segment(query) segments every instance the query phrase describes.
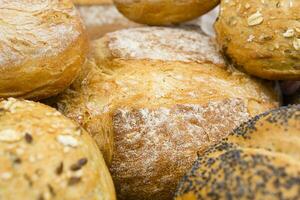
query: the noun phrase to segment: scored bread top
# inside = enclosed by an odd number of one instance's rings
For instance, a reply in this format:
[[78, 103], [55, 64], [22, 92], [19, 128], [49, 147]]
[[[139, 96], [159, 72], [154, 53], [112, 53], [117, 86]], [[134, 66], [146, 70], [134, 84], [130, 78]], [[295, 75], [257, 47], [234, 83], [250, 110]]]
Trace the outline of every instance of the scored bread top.
[[0, 0], [0, 27], [1, 31], [0, 50], [0, 68], [16, 65], [25, 61], [29, 58], [49, 57], [54, 56], [66, 50], [82, 33], [82, 29], [79, 17], [71, 1], [67, 0], [60, 1], [58, 0], [48, 1], [36, 0], [32, 1], [8, 0]]
[[127, 29], [107, 34], [109, 41], [108, 46], [114, 57], [118, 57], [124, 59], [150, 59], [168, 61], [197, 62], [209, 62], [217, 64], [223, 64], [224, 62], [221, 56], [216, 49], [214, 41], [209, 37], [199, 33], [198, 31], [175, 28], [151, 27], [143, 27], [139, 28]]

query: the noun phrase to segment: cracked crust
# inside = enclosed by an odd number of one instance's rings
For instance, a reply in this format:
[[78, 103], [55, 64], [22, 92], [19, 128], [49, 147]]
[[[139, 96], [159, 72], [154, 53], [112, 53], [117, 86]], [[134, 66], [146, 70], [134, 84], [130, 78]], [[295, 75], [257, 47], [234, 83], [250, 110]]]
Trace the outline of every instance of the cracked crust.
[[85, 59], [87, 48], [86, 38], [81, 21], [73, 5], [70, 0], [57, 1], [59, 0], [49, 1], [36, 0], [32, 1], [27, 0], [23, 1], [17, 0], [0, 0], [0, 25], [1, 33], [0, 48], [0, 70], [1, 74], [0, 81], [0, 97], [10, 97], [10, 96], [35, 99], [45, 98], [57, 94], [69, 86], [78, 74]]
[[[189, 39], [189, 33], [202, 41], [202, 48], [212, 50], [213, 42], [199, 32], [175, 29], [167, 29], [168, 37], [152, 37], [151, 32], [159, 30], [158, 35], [167, 28], [149, 27], [140, 29], [132, 29], [133, 34], [137, 31], [143, 35], [144, 40], [138, 39], [133, 46], [138, 48], [124, 45], [116, 48], [123, 37], [126, 42], [127, 36], [122, 30], [106, 36], [92, 43], [92, 55], [80, 76], [65, 93], [61, 95], [58, 102], [59, 110], [69, 117], [75, 120], [88, 130], [95, 139], [105, 156], [107, 163], [111, 163], [112, 176], [117, 186], [119, 199], [171, 199], [175, 190], [175, 186], [185, 169], [191, 166], [192, 159], [200, 148], [205, 149], [210, 142], [220, 139], [247, 118], [278, 106], [277, 96], [271, 86], [266, 82], [253, 78], [212, 59], [219, 56], [217, 50], [207, 51], [208, 55], [190, 57], [197, 48], [191, 47], [181, 46], [175, 43], [180, 37]], [[157, 51], [171, 53], [172, 57], [165, 56], [152, 57]], [[140, 48], [145, 44], [151, 44], [148, 49]], [[149, 154], [158, 156], [154, 159], [149, 158]], [[193, 40], [188, 40], [189, 44], [193, 45]], [[169, 51], [173, 48], [177, 53]], [[164, 44], [171, 45], [164, 48]], [[159, 159], [164, 161], [160, 165]], [[172, 158], [165, 157], [164, 153]], [[129, 164], [128, 160], [135, 162]], [[183, 61], [181, 58], [188, 58]], [[180, 166], [180, 170], [175, 169]]]

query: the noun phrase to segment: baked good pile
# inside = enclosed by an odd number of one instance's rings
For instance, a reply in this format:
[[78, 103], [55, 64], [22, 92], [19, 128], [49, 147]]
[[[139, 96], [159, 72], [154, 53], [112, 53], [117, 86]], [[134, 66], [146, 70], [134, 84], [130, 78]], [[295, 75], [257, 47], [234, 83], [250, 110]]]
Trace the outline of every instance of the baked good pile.
[[[191, 200], [276, 199], [281, 200], [300, 199], [300, 1], [296, 0], [185, 0], [18, 0], [0, 0], [0, 200]], [[218, 15], [216, 20], [206, 19], [212, 9]], [[207, 23], [214, 20], [214, 26]]]

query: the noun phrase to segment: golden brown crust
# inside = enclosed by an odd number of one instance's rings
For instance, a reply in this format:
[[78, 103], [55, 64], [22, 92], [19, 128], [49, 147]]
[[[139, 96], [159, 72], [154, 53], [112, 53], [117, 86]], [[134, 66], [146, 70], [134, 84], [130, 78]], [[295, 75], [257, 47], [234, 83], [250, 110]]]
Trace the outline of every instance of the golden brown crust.
[[108, 199], [115, 200], [115, 193], [112, 180], [103, 158], [95, 143], [87, 132], [55, 110], [39, 103], [17, 100], [11, 98], [0, 103], [0, 193], [1, 199], [14, 200], [32, 199], [75, 200], [99, 200]]
[[56, 0], [52, 1], [24, 1], [14, 0], [12, 1], [2, 0], [0, 10], [0, 21], [3, 21], [0, 25], [3, 34], [0, 43], [0, 71], [2, 75], [0, 79], [0, 97], [6, 97], [13, 96], [27, 98], [40, 99], [57, 94], [70, 85], [79, 72], [84, 61], [87, 49], [87, 43], [81, 21], [71, 1], [67, 0], [60, 1]]
[[74, 4], [79, 5], [102, 5], [107, 4], [111, 4], [114, 2], [111, 0], [72, 0]]
[[232, 199], [296, 199], [300, 196], [299, 189], [299, 181], [300, 173], [299, 169], [300, 147], [299, 142], [300, 138], [299, 134], [300, 130], [300, 105], [296, 106], [284, 107], [257, 116], [242, 125], [238, 128], [219, 144], [211, 148], [204, 154], [199, 156], [191, 171], [183, 178], [179, 185], [176, 196], [178, 200], [211, 199], [223, 199], [229, 195]]
[[140, 25], [135, 23], [131, 21], [130, 21], [126, 18], [116, 9], [114, 5], [110, 4], [93, 4], [91, 5], [78, 5], [77, 8], [79, 12], [86, 27], [88, 35], [91, 40], [97, 39], [105, 35], [106, 33], [111, 32], [122, 29], [139, 26]]
[[283, 0], [277, 1], [274, 0], [270, 1], [251, 0], [249, 1], [234, 0], [230, 1], [222, 1], [220, 15], [215, 25], [217, 35], [217, 39], [220, 46], [228, 60], [240, 68], [251, 74], [262, 78], [274, 80], [292, 79], [296, 80], [300, 80], [300, 53], [300, 24], [298, 20], [300, 17], [299, 11], [300, 7], [300, 2]]
[[[226, 66], [216, 50], [213, 41], [199, 32], [168, 28], [147, 27], [124, 30], [108, 34], [101, 39], [93, 42], [92, 47], [92, 56], [85, 66], [82, 73], [69, 90], [62, 94], [58, 103], [61, 111], [84, 126], [97, 139], [107, 138], [108, 144], [98, 143], [107, 161], [111, 161], [111, 152], [114, 147], [111, 169], [117, 186], [120, 199], [171, 199], [177, 182], [182, 173], [189, 167], [198, 150], [226, 135], [232, 128], [251, 116], [277, 106], [277, 97], [268, 83], [259, 81]], [[156, 156], [153, 160], [148, 156], [150, 152]], [[181, 166], [180, 170], [175, 170], [176, 166]], [[227, 125], [223, 127], [217, 121]], [[115, 144], [111, 143], [114, 136]], [[179, 39], [183, 42], [178, 43]]]
[[114, 0], [115, 5], [119, 10], [125, 16], [131, 20], [139, 23], [151, 25], [161, 25], [176, 24], [182, 22], [191, 20], [196, 18], [200, 16], [214, 8], [219, 2], [219, 0], [188, 0], [186, 1], [168, 0]]

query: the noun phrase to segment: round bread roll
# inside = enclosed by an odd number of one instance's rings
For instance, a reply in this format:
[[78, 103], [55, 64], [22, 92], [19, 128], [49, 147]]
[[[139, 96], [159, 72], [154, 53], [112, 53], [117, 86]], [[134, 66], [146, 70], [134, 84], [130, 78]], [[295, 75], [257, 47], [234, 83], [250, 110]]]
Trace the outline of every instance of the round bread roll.
[[0, 102], [0, 198], [7, 200], [15, 200], [34, 199], [41, 200], [52, 199], [75, 200], [88, 200], [93, 199], [101, 200], [105, 199], [110, 200], [115, 200], [115, 193], [113, 183], [107, 167], [103, 158], [95, 143], [89, 134], [69, 119], [65, 117], [57, 111], [45, 105], [28, 101], [22, 101], [11, 98]]
[[238, 128], [219, 144], [207, 151], [204, 155], [200, 155], [197, 161], [190, 172], [183, 178], [179, 185], [176, 195], [176, 200], [212, 199], [298, 199], [299, 195], [300, 187], [299, 183], [300, 179], [300, 152], [300, 145], [298, 141], [300, 140], [300, 106], [293, 106], [289, 107], [285, 107], [262, 114], [245, 123]]
[[223, 52], [229, 61], [239, 68], [244, 70], [248, 73], [262, 78], [274, 80], [287, 80], [296, 79], [300, 80], [300, 23], [299, 21], [300, 15], [299, 11], [300, 7], [300, 1], [289, 1], [285, 0], [273, 1], [249, 0], [250, 1], [234, 0], [229, 1], [222, 1], [221, 6], [221, 11], [218, 19], [215, 24], [215, 28], [218, 42]]
[[[77, 121], [92, 134], [104, 154], [107, 162], [111, 163], [110, 168], [117, 190], [118, 199], [153, 199], [172, 199], [176, 185], [180, 178], [192, 164], [197, 156], [197, 152], [218, 141], [238, 125], [252, 116], [278, 106], [277, 96], [269, 83], [258, 80], [225, 65], [223, 60], [216, 50], [212, 39], [196, 31], [173, 28], [146, 27], [122, 30], [108, 34], [99, 40], [94, 41], [92, 45], [92, 55], [80, 76], [65, 93], [61, 95], [58, 104], [59, 109], [67, 116]], [[111, 162], [112, 149], [114, 150]]]
[[126, 28], [139, 26], [138, 24], [130, 21], [121, 14], [115, 7], [111, 1], [107, 0], [94, 0], [96, 1], [88, 0], [79, 0], [77, 1], [73, 1], [77, 4], [77, 8], [80, 13], [83, 20], [86, 26], [88, 35], [91, 40], [93, 40], [101, 37], [107, 33]]
[[0, 97], [20, 97], [34, 99], [39, 99], [48, 97], [57, 94], [69, 86], [78, 74], [85, 59], [87, 50], [86, 36], [80, 19], [71, 1], [69, 0], [62, 0], [44, 1], [40, 0], [30, 1], [10, 0], [12, 1], [2, 1], [0, 9], [0, 28], [1, 32], [0, 49], [0, 70], [1, 74], [0, 81]]
[[219, 0], [190, 0], [186, 1], [168, 0], [114, 0], [115, 5], [122, 14], [131, 20], [139, 23], [151, 25], [163, 25], [176, 24], [182, 22], [188, 21], [198, 17], [204, 14], [214, 8], [218, 3], [219, 5]]

